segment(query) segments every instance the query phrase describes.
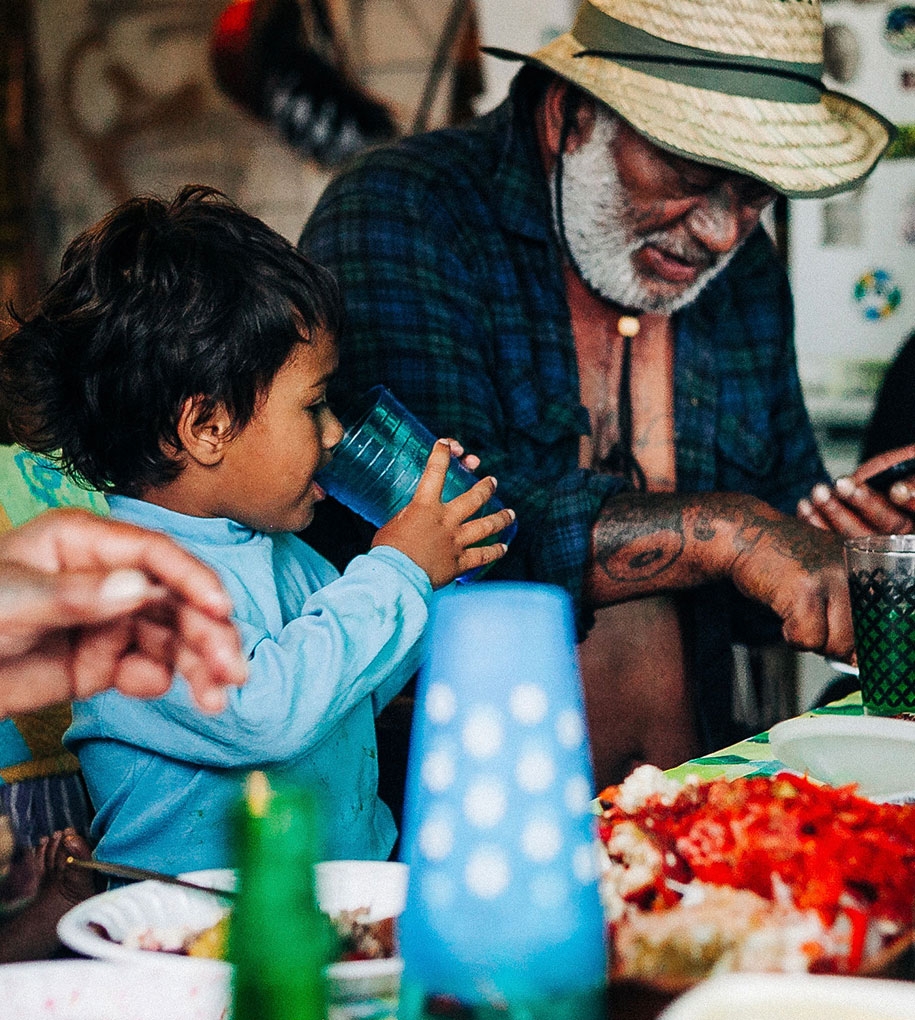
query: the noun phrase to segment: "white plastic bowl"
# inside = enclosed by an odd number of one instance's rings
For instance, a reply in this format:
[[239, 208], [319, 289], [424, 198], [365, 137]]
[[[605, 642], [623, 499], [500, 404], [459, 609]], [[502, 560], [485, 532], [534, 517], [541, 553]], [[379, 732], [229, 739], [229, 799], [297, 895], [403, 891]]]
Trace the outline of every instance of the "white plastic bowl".
[[183, 968], [168, 967], [167, 971], [147, 962], [141, 964], [98, 960], [66, 960], [0, 965], [0, 1020], [225, 1020], [230, 1002], [229, 974], [207, 965], [208, 961], [186, 959]]
[[910, 1020], [915, 1016], [915, 986], [909, 982], [828, 975], [791, 975], [742, 973], [723, 975], [704, 981], [677, 999], [663, 1011], [658, 1020], [801, 1020]]
[[874, 716], [840, 716], [824, 715], [798, 718], [776, 724], [769, 732], [770, 746], [774, 756], [789, 768], [831, 785], [857, 784], [860, 795], [874, 799], [907, 799], [915, 797], [915, 722]]
[[[169, 932], [184, 929], [189, 933], [211, 927], [229, 908], [227, 902], [207, 893], [151, 881], [124, 886], [89, 898], [66, 913], [56, 928], [62, 943], [82, 955], [135, 964], [151, 964], [179, 969], [197, 965], [220, 975], [223, 982], [228, 982], [231, 972], [227, 963], [137, 949], [120, 944], [124, 939], [147, 930]], [[408, 867], [398, 862], [365, 861], [327, 861], [316, 866], [316, 890], [320, 909], [332, 916], [343, 910], [367, 908], [369, 922], [399, 916], [405, 907]], [[389, 997], [397, 994], [403, 965], [402, 958], [332, 963], [327, 970], [330, 994], [337, 999]], [[236, 875], [228, 869], [186, 873], [180, 877], [215, 888], [234, 889]], [[93, 923], [103, 926], [112, 939], [105, 939], [92, 928]]]

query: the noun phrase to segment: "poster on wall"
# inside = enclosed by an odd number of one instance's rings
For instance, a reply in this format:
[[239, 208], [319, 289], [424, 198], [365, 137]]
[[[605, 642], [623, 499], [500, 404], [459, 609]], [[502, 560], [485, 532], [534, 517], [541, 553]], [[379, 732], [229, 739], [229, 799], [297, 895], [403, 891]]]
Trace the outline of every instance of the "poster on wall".
[[802, 380], [812, 415], [866, 421], [884, 369], [906, 337], [915, 330], [915, 3], [856, 2], [835, 0], [823, 4], [825, 84], [870, 104], [897, 126], [899, 133], [889, 152], [862, 185], [852, 191], [821, 200], [793, 200], [789, 205], [789, 264], [795, 300], [797, 349]]

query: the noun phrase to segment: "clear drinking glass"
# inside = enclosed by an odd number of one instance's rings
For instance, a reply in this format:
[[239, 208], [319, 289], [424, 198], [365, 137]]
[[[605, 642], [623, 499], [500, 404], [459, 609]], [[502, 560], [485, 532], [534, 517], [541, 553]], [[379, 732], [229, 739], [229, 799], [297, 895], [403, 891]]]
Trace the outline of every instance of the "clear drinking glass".
[[867, 714], [891, 716], [915, 714], [915, 535], [889, 535], [846, 539], [844, 545], [849, 581], [854, 637], [864, 709]]

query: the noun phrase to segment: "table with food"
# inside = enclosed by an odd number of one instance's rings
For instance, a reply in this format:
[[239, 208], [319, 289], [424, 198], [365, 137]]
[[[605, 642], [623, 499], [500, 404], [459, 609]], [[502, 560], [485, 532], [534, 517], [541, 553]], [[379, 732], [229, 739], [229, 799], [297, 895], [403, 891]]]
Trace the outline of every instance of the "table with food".
[[[643, 765], [594, 800], [601, 894], [609, 935], [609, 1011], [616, 1019], [664, 1016], [664, 1020], [759, 1015], [751, 1010], [726, 1011], [752, 988], [759, 1004], [769, 995], [796, 996], [796, 1017], [823, 1015], [871, 1020], [915, 1015], [915, 981], [911, 952], [915, 895], [915, 726], [905, 720], [865, 717], [857, 694], [730, 747], [665, 772]], [[157, 1009], [156, 1020], [224, 1020], [230, 1008], [231, 968], [225, 960], [236, 875], [229, 870], [184, 875], [185, 886], [149, 880], [125, 884], [82, 902], [60, 921], [59, 937], [75, 958], [0, 966], [0, 1018], [56, 1020], [146, 1020], [136, 990], [156, 986], [157, 967], [137, 967], [137, 960], [162, 962], [170, 990]], [[336, 861], [316, 865], [317, 903], [331, 920], [336, 936], [335, 959], [327, 968], [331, 1020], [394, 1018], [402, 963], [397, 954], [397, 918], [405, 903], [408, 867], [394, 862]], [[186, 1008], [176, 1013], [170, 1004], [179, 992]]]

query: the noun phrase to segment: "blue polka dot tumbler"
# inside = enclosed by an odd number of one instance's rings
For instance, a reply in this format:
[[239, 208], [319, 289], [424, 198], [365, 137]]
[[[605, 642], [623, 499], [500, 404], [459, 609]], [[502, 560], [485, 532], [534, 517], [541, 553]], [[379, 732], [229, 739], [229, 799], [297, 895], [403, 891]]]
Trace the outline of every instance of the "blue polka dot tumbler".
[[510, 1020], [604, 1020], [607, 949], [597, 882], [598, 862], [591, 802], [594, 790], [569, 598], [561, 589], [545, 585], [494, 582], [439, 592], [433, 604], [425, 658], [419, 679], [408, 771], [402, 845], [410, 875], [407, 904], [398, 929], [404, 965], [399, 1020], [421, 1020], [433, 1016]]

